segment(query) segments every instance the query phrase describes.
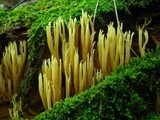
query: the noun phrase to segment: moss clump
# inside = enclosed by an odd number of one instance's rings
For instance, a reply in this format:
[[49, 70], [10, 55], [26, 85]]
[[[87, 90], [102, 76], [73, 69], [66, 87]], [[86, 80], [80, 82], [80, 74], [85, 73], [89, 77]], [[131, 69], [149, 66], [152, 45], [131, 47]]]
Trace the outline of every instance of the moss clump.
[[147, 114], [146, 120], [160, 120], [160, 114], [153, 112], [151, 112], [148, 116]]
[[68, 98], [60, 102], [55, 104], [52, 109], [47, 110], [36, 117], [35, 116], [35, 120], [47, 120], [54, 119], [58, 120], [65, 119], [107, 119], [111, 120], [112, 119], [122, 120], [123, 119], [131, 120], [138, 119], [144, 119], [148, 114], [156, 109], [155, 107], [156, 97], [156, 93], [160, 91], [159, 83], [157, 83], [159, 78], [160, 60], [160, 50], [158, 50], [157, 53], [147, 53], [145, 57], [141, 58], [136, 58], [131, 61], [126, 67], [120, 66], [116, 69], [116, 71], [109, 76], [104, 80], [95, 86], [92, 87], [88, 90], [80, 94], [75, 96], [72, 98]]

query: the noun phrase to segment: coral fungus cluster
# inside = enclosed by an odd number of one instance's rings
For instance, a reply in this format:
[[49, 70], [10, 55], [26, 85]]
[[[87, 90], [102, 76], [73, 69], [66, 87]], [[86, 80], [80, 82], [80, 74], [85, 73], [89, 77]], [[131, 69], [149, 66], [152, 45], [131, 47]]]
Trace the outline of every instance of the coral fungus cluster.
[[[119, 25], [116, 30], [112, 22], [108, 26], [108, 31], [106, 37], [102, 30], [100, 30], [98, 35], [98, 39], [96, 41], [95, 35], [94, 24], [93, 24], [91, 16], [84, 12], [83, 11], [80, 20], [80, 26], [76, 19], [70, 19], [66, 27], [61, 17], [53, 25], [53, 30], [50, 22], [46, 28], [47, 41], [51, 56], [48, 60], [44, 60], [42, 66], [42, 71], [39, 75], [39, 89], [40, 95], [42, 99], [43, 104], [46, 109], [51, 107], [55, 102], [65, 98], [81, 92], [85, 90], [91, 86], [95, 84], [111, 72], [114, 71], [116, 66], [120, 65], [124, 65], [128, 63], [130, 59], [130, 53], [132, 42], [132, 40], [134, 33], [129, 31], [123, 33], [123, 24]], [[139, 28], [139, 32], [141, 30], [140, 38], [141, 43], [143, 43], [142, 39], [147, 39], [148, 42], [148, 38], [142, 36], [143, 30]], [[140, 46], [140, 51], [143, 49]], [[143, 34], [148, 34], [146, 32]], [[145, 52], [145, 47], [143, 51]]]
[[24, 67], [26, 59], [26, 41], [20, 41], [19, 48], [16, 43], [17, 42], [9, 43], [7, 48], [6, 46], [6, 48], [4, 54], [3, 52], [2, 64], [0, 64], [0, 98], [2, 98], [4, 100], [9, 101], [7, 100], [11, 101], [12, 95], [16, 94], [18, 89], [18, 84], [21, 79], [22, 79]]

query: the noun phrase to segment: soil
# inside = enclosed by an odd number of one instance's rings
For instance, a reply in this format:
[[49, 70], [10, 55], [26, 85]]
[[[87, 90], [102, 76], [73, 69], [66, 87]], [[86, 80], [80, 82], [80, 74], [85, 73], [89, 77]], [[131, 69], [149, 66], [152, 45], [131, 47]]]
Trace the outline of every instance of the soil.
[[[124, 24], [124, 29], [128, 30], [130, 29], [134, 31], [135, 31], [135, 27], [133, 27], [137, 24], [143, 24], [145, 18], [148, 20], [152, 19], [151, 23], [147, 26], [147, 30], [149, 31], [149, 35], [150, 39], [149, 38], [148, 48], [153, 48], [153, 50], [158, 43], [160, 46], [160, 7], [154, 6], [149, 6], [149, 7], [145, 9], [141, 8], [131, 8], [130, 14], [127, 14], [123, 11], [119, 11], [119, 18]], [[33, 117], [37, 115], [41, 112], [45, 110], [44, 109], [40, 98], [39, 96], [38, 89], [35, 84], [34, 86], [31, 86], [31, 90], [29, 97], [28, 106], [29, 108], [23, 112], [24, 117], [30, 119], [35, 118]], [[15, 40], [27, 40], [28, 38], [28, 33], [27, 35], [28, 27], [27, 29], [24, 25], [23, 27], [15, 28], [13, 28], [12, 36], [9, 36], [5, 33], [1, 33], [0, 36], [1, 41], [0, 42], [3, 46], [6, 46], [9, 40], [10, 42], [11, 40], [11, 38]], [[10, 119], [8, 111], [9, 106], [10, 108], [10, 104], [11, 103], [0, 100], [0, 120], [8, 120]], [[114, 13], [111, 13], [107, 14], [103, 14], [103, 18], [107, 20], [106, 21], [110, 22], [111, 21], [115, 21], [115, 17]], [[101, 25], [100, 22], [96, 22], [96, 30], [101, 29], [99, 28], [106, 30], [106, 25]], [[136, 50], [138, 44], [136, 39], [132, 47]], [[2, 55], [3, 54], [0, 54], [0, 58]], [[3, 42], [2, 40], [3, 38]]]

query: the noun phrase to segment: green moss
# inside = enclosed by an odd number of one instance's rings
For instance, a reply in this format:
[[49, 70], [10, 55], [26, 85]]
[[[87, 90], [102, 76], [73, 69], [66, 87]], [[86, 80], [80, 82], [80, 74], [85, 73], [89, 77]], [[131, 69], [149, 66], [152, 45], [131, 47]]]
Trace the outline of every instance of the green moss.
[[55, 104], [52, 109], [47, 110], [39, 115], [35, 117], [35, 120], [48, 120], [53, 119], [58, 120], [67, 119], [71, 120], [78, 119], [106, 119], [113, 120], [111, 119], [121, 120], [123, 119], [128, 120], [145, 119], [147, 115], [155, 110], [156, 94], [160, 89], [158, 81], [159, 77], [160, 61], [160, 50], [157, 50], [156, 54], [148, 52], [145, 57], [141, 58], [134, 58], [131, 63], [124, 67], [120, 66], [109, 76], [104, 80], [95, 86], [92, 87], [84, 92], [74, 96], [74, 97], [66, 99], [62, 101]]
[[153, 112], [151, 112], [146, 118], [146, 120], [160, 120], [160, 114]]

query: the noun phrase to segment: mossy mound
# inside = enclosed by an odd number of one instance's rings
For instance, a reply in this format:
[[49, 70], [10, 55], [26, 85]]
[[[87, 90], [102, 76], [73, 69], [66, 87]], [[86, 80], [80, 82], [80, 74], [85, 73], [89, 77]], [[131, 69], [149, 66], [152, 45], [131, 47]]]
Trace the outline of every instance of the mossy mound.
[[114, 72], [104, 80], [95, 86], [92, 87], [88, 90], [71, 98], [68, 98], [62, 101], [55, 104], [52, 109], [47, 110], [36, 117], [35, 116], [35, 120], [48, 120], [53, 119], [57, 120], [68, 119], [90, 119], [94, 120], [99, 119], [107, 119], [111, 120], [113, 119], [120, 120], [124, 119], [128, 120], [145, 119], [148, 114], [156, 110], [156, 99], [157, 95], [160, 91], [159, 82], [160, 56], [160, 52], [158, 49], [156, 53], [147, 53], [145, 57], [141, 58], [134, 58], [126, 67], [120, 66], [118, 67], [115, 72]]

